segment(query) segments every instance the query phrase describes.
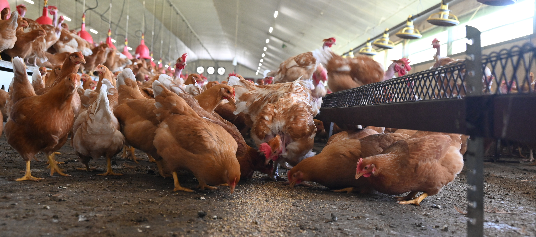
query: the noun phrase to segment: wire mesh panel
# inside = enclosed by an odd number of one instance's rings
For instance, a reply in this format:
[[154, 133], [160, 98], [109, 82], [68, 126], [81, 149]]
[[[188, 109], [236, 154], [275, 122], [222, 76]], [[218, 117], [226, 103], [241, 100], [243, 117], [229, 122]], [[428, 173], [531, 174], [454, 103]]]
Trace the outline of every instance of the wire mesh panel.
[[[469, 92], [465, 82], [466, 66], [463, 59], [444, 66], [384, 81], [330, 94], [325, 97], [322, 107], [327, 108], [338, 108], [413, 101], [440, 99], [459, 99], [463, 97]], [[503, 50], [482, 56], [483, 86], [483, 94], [533, 93], [536, 88], [534, 77], [532, 70], [536, 69], [535, 48], [532, 44], [528, 43], [520, 47], [515, 46], [508, 50]]]

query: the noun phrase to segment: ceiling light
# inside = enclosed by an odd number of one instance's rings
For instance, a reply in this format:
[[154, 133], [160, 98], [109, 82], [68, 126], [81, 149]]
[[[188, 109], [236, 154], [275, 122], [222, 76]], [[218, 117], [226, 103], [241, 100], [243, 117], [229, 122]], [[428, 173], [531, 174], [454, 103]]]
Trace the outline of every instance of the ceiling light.
[[265, 53], [261, 53], [263, 54], [260, 56], [265, 57]]
[[89, 30], [89, 31], [95, 34], [99, 34], [98, 33], [96, 30], [92, 29]]
[[207, 69], [207, 73], [211, 75], [214, 74], [215, 70], [214, 67], [210, 66], [212, 67], [208, 67]]
[[264, 47], [263, 50], [266, 51], [267, 51], [267, 47]]
[[263, 59], [260, 59], [260, 62], [263, 62]]
[[259, 67], [262, 66], [262, 63], [259, 63]]
[[257, 71], [256, 74], [257, 76], [259, 73], [259, 71]]
[[217, 71], [218, 74], [220, 75], [224, 75], [225, 71], [225, 68], [223, 67], [219, 67]]
[[260, 70], [260, 66], [259, 66], [257, 71]]
[[275, 11], [274, 14], [274, 18], [277, 18], [278, 14], [278, 11]]
[[128, 50], [132, 50], [132, 48], [131, 47], [127, 47]]
[[272, 33], [273, 29], [273, 27], [270, 27], [269, 29], [269, 33]]
[[116, 40], [115, 39], [111, 39], [112, 42], [115, 43], [116, 43]]
[[32, 4], [33, 4], [35, 3], [31, 0], [23, 0], [26, 2]]
[[201, 66], [199, 66], [199, 68], [198, 66], [196, 70], [198, 74], [200, 74], [204, 72], [204, 68]]
[[170, 66], [166, 64], [165, 67], [168, 68]]
[[268, 39], [266, 39], [266, 43], [268, 44], [270, 40]]
[[72, 21], [72, 19], [64, 15], [64, 20], [66, 21], [70, 21], [68, 22]]

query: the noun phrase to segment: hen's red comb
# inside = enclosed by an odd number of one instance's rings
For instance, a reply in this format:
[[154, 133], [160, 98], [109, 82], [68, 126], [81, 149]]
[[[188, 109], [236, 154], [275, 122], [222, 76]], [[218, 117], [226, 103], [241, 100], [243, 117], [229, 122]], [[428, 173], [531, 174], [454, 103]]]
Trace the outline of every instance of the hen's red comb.
[[398, 61], [402, 61], [406, 64], [410, 64], [410, 62], [408, 58], [402, 58]]
[[181, 57], [184, 62], [186, 62], [187, 53], [184, 53]]
[[238, 74], [234, 72], [232, 73], [231, 74], [230, 72], [229, 77], [233, 76], [238, 77]]
[[331, 37], [323, 40], [324, 42], [327, 41], [332, 40], [330, 41], [336, 42], [336, 39], [333, 37]]

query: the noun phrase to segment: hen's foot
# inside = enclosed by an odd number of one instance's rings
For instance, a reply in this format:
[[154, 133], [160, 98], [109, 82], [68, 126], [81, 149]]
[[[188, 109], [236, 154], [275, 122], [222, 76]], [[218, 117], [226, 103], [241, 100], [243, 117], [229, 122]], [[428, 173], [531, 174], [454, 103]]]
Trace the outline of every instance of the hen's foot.
[[[61, 155], [61, 153], [59, 152], [54, 152], [51, 154], [52, 158], [55, 158], [55, 155]], [[55, 161], [55, 164], [65, 164], [65, 162], [61, 162]], [[50, 164], [46, 167], [49, 169], [51, 168], [50, 163], [51, 162], [47, 161], [47, 164]]]
[[206, 185], [208, 184], [199, 184], [197, 187], [198, 189], [205, 190], [205, 188], [209, 189], [210, 190], [216, 190], [217, 188], [217, 187]]
[[134, 161], [136, 163], [140, 163], [136, 160], [138, 160], [138, 158], [135, 154], [135, 149], [134, 147], [130, 147], [129, 150], [130, 151], [129, 156], [128, 156], [130, 160]]
[[156, 161], [151, 155], [147, 154], [148, 158], [149, 158], [149, 162], [156, 163]]
[[396, 201], [406, 201], [414, 199], [418, 193], [419, 192], [410, 192], [409, 194], [403, 197], [394, 197], [398, 200]]
[[407, 201], [400, 201], [397, 203], [402, 204], [411, 204], [415, 205], [420, 206], [420, 202], [425, 199], [428, 195], [427, 193], [423, 193], [417, 198], [415, 198], [411, 200]]
[[75, 168], [78, 170], [82, 171], [86, 171], [91, 172], [96, 170], [98, 168], [94, 167], [91, 167], [88, 165], [87, 164], [85, 168]]
[[333, 192], [341, 193], [346, 192], [346, 193], [350, 193], [354, 192], [355, 187], [354, 189], [354, 187], [350, 187], [346, 188], [337, 190], [333, 190]]
[[31, 175], [30, 162], [31, 161], [26, 161], [26, 172], [24, 176], [18, 179], [15, 180], [18, 181], [28, 181], [26, 180], [33, 181], [38, 181], [44, 179], [42, 178], [37, 178]]
[[110, 176], [108, 175], [118, 176], [123, 175], [119, 173], [115, 173], [112, 171], [111, 158], [109, 157], [107, 157], [107, 172], [100, 174], [97, 175], [104, 176]]
[[66, 176], [70, 176], [70, 175], [63, 173], [61, 169], [57, 166], [58, 162], [56, 162], [54, 158], [56, 153], [57, 152], [50, 154], [48, 157], [48, 164], [50, 165], [47, 167], [51, 169], [50, 174], [50, 176], [54, 176], [53, 175], [56, 171], [59, 175]]
[[173, 191], [178, 191], [193, 192], [193, 190], [186, 188], [182, 187], [179, 182], [178, 179], [177, 174], [178, 173], [174, 172], [172, 174], [174, 181], [174, 186], [175, 186]]

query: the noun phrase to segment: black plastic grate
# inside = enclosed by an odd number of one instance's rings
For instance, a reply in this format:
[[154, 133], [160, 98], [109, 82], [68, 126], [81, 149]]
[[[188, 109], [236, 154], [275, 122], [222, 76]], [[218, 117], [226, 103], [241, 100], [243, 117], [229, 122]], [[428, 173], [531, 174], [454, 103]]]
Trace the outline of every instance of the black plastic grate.
[[[462, 60], [443, 67], [436, 68], [377, 83], [370, 84], [355, 88], [330, 94], [323, 98], [322, 108], [338, 108], [403, 102], [423, 100], [444, 99], [459, 99], [467, 95], [468, 90], [465, 85], [466, 63]], [[482, 56], [482, 68], [484, 76], [482, 80], [483, 86], [483, 94], [493, 94], [534, 93], [536, 85], [531, 71], [536, 72], [535, 48], [532, 44], [528, 43], [521, 47], [517, 46]]]

